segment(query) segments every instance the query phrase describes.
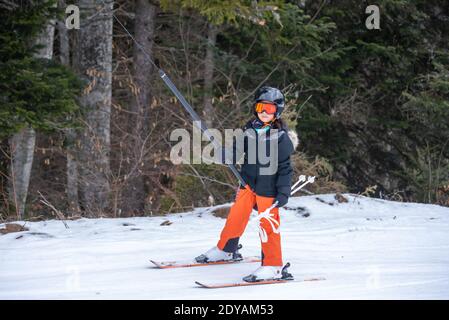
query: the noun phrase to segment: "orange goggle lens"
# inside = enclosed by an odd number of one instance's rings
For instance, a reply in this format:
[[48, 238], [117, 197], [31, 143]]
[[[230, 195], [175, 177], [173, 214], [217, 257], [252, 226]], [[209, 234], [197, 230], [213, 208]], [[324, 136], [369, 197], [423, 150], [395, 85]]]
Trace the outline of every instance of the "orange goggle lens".
[[276, 112], [276, 105], [268, 103], [258, 102], [260, 103], [256, 103], [255, 107], [255, 111], [258, 113], [260, 113], [264, 112], [268, 114], [275, 114]]

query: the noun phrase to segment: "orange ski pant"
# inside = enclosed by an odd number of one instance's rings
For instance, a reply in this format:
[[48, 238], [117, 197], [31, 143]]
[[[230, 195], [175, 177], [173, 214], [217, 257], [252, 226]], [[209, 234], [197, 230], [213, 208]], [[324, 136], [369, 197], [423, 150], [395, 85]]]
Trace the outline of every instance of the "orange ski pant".
[[[231, 208], [225, 225], [221, 233], [220, 239], [217, 245], [219, 249], [229, 252], [235, 251], [238, 244], [239, 239], [245, 230], [253, 208], [256, 203], [259, 215], [272, 205], [274, 201], [274, 197], [267, 197], [256, 195], [249, 187], [238, 191], [235, 202]], [[262, 265], [267, 266], [282, 266], [281, 237], [279, 232], [280, 220], [278, 208], [273, 208], [270, 212], [271, 218], [278, 223], [270, 223], [268, 219], [264, 218], [260, 219], [260, 227], [263, 228], [263, 233], [266, 233], [266, 237], [261, 237], [262, 257]]]

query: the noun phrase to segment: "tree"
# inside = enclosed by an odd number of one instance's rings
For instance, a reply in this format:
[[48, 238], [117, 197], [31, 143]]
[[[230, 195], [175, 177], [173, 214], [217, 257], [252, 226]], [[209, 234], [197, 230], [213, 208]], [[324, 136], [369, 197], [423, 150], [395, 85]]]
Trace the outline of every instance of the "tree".
[[80, 76], [88, 82], [79, 101], [84, 118], [84, 129], [79, 138], [79, 158], [80, 170], [79, 179], [82, 208], [89, 213], [106, 211], [110, 204], [110, 163], [109, 158], [110, 154], [110, 127], [112, 67], [112, 12], [113, 2], [100, 0], [79, 0], [78, 4], [82, 23], [80, 29], [76, 33], [77, 38], [74, 56], [74, 66]]
[[312, 155], [319, 155], [330, 159], [340, 178], [345, 180], [353, 192], [361, 191], [368, 186], [377, 185], [384, 195], [396, 195], [403, 200], [428, 201], [435, 198], [435, 190], [445, 182], [441, 173], [436, 184], [437, 172], [442, 172], [448, 158], [446, 121], [447, 107], [444, 103], [447, 93], [445, 89], [448, 58], [448, 4], [440, 1], [398, 1], [384, 0], [376, 3], [380, 8], [381, 15], [380, 30], [368, 30], [365, 25], [367, 3], [347, 0], [329, 3], [318, 10], [316, 2], [307, 1], [306, 12], [315, 13], [318, 19], [333, 19], [339, 28], [327, 37], [327, 42], [334, 48], [346, 47], [350, 50], [338, 52], [339, 60], [325, 61], [316, 65], [316, 79], [326, 90], [315, 95], [302, 110], [302, 120], [297, 127], [303, 136], [303, 145]]
[[22, 218], [24, 214], [32, 165], [36, 134], [35, 129], [46, 131], [56, 130], [71, 124], [65, 119], [65, 115], [76, 111], [75, 97], [80, 86], [75, 76], [66, 68], [52, 61], [55, 5], [55, 1], [44, 1], [37, 3], [23, 4], [19, 2], [9, 2], [13, 7], [3, 11], [0, 18], [1, 22], [1, 36], [3, 45], [0, 50], [1, 61], [0, 68], [0, 87], [2, 103], [0, 107], [0, 138], [9, 138], [11, 159], [10, 168], [10, 189], [9, 193], [11, 202], [15, 204], [18, 218]]
[[[67, 179], [67, 193], [68, 211], [73, 214], [78, 214], [81, 212], [79, 204], [78, 179], [78, 175], [79, 169], [76, 154], [76, 131], [72, 128], [67, 128], [65, 131], [65, 143], [66, 159], [67, 163], [66, 167]], [[70, 41], [69, 32], [65, 24], [65, 17], [63, 16], [58, 20], [56, 25], [59, 37], [59, 58], [62, 65], [69, 67], [71, 66], [70, 59]], [[63, 12], [65, 12], [66, 6], [65, 0], [58, 0], [58, 9]]]
[[133, 43], [133, 65], [132, 74], [133, 80], [136, 90], [134, 91], [130, 106], [129, 123], [128, 131], [130, 135], [128, 142], [129, 157], [130, 161], [122, 194], [121, 209], [123, 213], [131, 214], [142, 213], [145, 207], [146, 189], [145, 182], [144, 169], [148, 167], [146, 156], [149, 151], [148, 143], [150, 132], [150, 124], [152, 120], [151, 113], [151, 107], [153, 95], [150, 80], [154, 72], [154, 67], [149, 59], [154, 59], [153, 54], [153, 46], [155, 34], [155, 23], [158, 7], [149, 0], [135, 0], [134, 37], [141, 47]]
[[203, 115], [205, 119], [206, 125], [212, 129], [214, 120], [213, 118], [214, 114], [213, 103], [213, 95], [214, 77], [215, 61], [214, 57], [216, 41], [218, 31], [217, 27], [210, 23], [208, 23], [207, 26], [208, 33], [207, 34], [207, 38], [206, 53], [204, 63], [204, 104]]

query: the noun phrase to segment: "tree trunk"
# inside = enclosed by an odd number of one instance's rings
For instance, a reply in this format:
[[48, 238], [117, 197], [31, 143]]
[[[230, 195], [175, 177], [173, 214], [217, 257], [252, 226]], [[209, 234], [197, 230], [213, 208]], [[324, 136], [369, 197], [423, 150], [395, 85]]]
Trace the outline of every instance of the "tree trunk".
[[[68, 30], [65, 24], [65, 18], [60, 19], [62, 20], [58, 20], [57, 24], [57, 28], [59, 36], [59, 42], [60, 60], [61, 64], [65, 65], [66, 66], [70, 66], [70, 54], [69, 35]], [[58, 5], [59, 9], [65, 12], [66, 5], [65, 0], [58, 0]]]
[[[150, 82], [151, 76], [154, 70], [153, 66], [140, 48], [134, 45], [133, 52], [133, 79], [134, 83], [138, 89], [131, 103], [130, 110], [132, 112], [129, 118], [130, 122], [129, 131], [131, 132], [130, 155], [131, 162], [129, 168], [125, 187], [122, 193], [122, 203], [121, 208], [123, 213], [132, 214], [140, 213], [144, 212], [146, 193], [144, 171], [146, 161], [144, 161], [143, 156], [145, 149], [145, 142], [149, 134], [150, 108], [152, 97]], [[152, 57], [155, 27], [155, 19], [157, 11], [157, 7], [148, 0], [136, 0], [135, 7], [135, 22], [134, 35], [137, 42], [141, 44], [146, 52]]]
[[112, 12], [113, 2], [105, 2], [101, 0], [80, 0], [78, 4], [82, 21], [81, 28], [75, 33], [77, 37], [77, 43], [75, 52], [74, 63], [76, 69], [82, 78], [86, 79], [88, 83], [79, 102], [84, 114], [85, 127], [79, 138], [80, 142], [78, 155], [79, 159], [79, 182], [81, 194], [81, 202], [83, 209], [90, 213], [98, 214], [109, 208], [110, 185], [109, 181], [110, 175], [110, 163], [109, 159], [110, 147], [110, 122], [111, 100], [112, 68]]
[[206, 55], [204, 65], [204, 108], [203, 113], [205, 121], [208, 127], [213, 128], [213, 118], [214, 112], [212, 103], [213, 91], [213, 75], [215, 66], [214, 53], [216, 41], [217, 34], [218, 32], [217, 27], [209, 23], [208, 28], [208, 35], [207, 40]]
[[[10, 167], [11, 179], [9, 195], [10, 193], [10, 199], [16, 208], [18, 219], [22, 219], [24, 216], [33, 160], [34, 156], [34, 150], [36, 139], [36, 131], [31, 127], [26, 127], [19, 132], [13, 135], [9, 140], [11, 152], [11, 163]], [[53, 55], [53, 45], [55, 26], [54, 28], [55, 22], [53, 19], [48, 21], [46, 26], [36, 39], [36, 43], [42, 45], [42, 48], [35, 53], [35, 58], [51, 59]]]
[[[66, 144], [66, 156], [67, 164], [66, 168], [67, 180], [67, 191], [68, 211], [72, 214], [76, 214], [80, 213], [78, 189], [78, 165], [76, 157], [76, 150], [75, 146], [76, 140], [76, 134], [74, 129], [68, 128], [65, 133], [67, 143]], [[57, 21], [57, 26], [59, 38], [60, 63], [66, 66], [70, 66], [70, 46], [68, 30], [65, 25], [65, 19]], [[65, 0], [59, 0], [58, 5], [61, 10], [65, 10], [66, 6]]]
[[11, 162], [10, 169], [11, 181], [9, 194], [11, 201], [15, 205], [18, 219], [22, 219], [24, 215], [27, 196], [33, 160], [35, 143], [36, 139], [36, 134], [34, 129], [30, 127], [26, 127], [19, 132], [15, 134], [10, 138]]

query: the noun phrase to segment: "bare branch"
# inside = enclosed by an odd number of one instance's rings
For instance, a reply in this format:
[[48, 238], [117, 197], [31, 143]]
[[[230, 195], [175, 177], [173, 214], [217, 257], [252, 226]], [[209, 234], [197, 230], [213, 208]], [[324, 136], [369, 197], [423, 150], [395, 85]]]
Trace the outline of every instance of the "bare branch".
[[65, 221], [66, 219], [62, 212], [57, 209], [44, 197], [40, 191], [38, 191], [38, 194], [43, 198], [39, 201], [42, 203], [47, 206], [51, 209], [53, 210], [57, 217], [58, 218], [62, 221], [66, 229], [69, 229], [69, 227]]

